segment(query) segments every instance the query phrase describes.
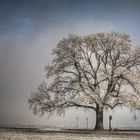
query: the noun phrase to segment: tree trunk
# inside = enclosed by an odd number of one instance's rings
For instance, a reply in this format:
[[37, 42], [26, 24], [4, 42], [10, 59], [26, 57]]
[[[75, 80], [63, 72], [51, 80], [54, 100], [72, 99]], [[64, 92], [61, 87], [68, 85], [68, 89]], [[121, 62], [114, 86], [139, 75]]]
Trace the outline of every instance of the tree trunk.
[[104, 129], [103, 126], [103, 108], [102, 107], [98, 107], [97, 105], [96, 118], [96, 122], [95, 129], [98, 130], [103, 130]]

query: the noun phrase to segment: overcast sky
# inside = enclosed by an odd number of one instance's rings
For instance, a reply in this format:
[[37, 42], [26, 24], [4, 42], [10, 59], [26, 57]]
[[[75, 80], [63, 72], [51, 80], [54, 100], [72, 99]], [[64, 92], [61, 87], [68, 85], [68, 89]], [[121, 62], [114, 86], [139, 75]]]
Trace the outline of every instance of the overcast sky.
[[[95, 114], [92, 112], [84, 112], [81, 110], [73, 110], [66, 112], [66, 116], [64, 118], [54, 117], [48, 120], [46, 116], [39, 118], [33, 115], [29, 108], [28, 101], [31, 91], [35, 91], [38, 86], [45, 78], [44, 66], [48, 64], [52, 58], [51, 51], [63, 37], [65, 37], [69, 34], [75, 34], [84, 35], [96, 32], [111, 31], [118, 31], [128, 33], [135, 44], [140, 44], [140, 29], [139, 31], [140, 23], [140, 0], [66, 0], [0, 0], [0, 124], [36, 124], [61, 125], [72, 126], [76, 125], [75, 117], [80, 116], [80, 127], [86, 127], [86, 117], [89, 117], [91, 128], [95, 121]], [[114, 112], [110, 112], [113, 114], [114, 118], [113, 122], [115, 127], [120, 126], [135, 126], [140, 127], [140, 117], [136, 121], [132, 121], [133, 113], [126, 109], [124, 110], [117, 110]], [[105, 125], [108, 126], [107, 121], [109, 113], [105, 113]], [[140, 116], [140, 112], [135, 112]]]

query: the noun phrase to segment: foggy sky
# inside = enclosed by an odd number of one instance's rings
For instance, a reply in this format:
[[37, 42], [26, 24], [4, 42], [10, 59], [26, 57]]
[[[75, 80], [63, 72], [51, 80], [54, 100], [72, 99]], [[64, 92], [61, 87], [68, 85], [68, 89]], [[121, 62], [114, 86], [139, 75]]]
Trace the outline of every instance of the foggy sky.
[[[0, 124], [39, 124], [60, 125], [73, 126], [75, 125], [75, 117], [80, 116], [81, 127], [86, 127], [86, 117], [89, 117], [91, 128], [95, 121], [95, 114], [92, 112], [84, 112], [81, 110], [75, 110], [73, 109], [66, 112], [66, 116], [63, 118], [56, 116], [48, 120], [46, 116], [39, 118], [33, 115], [27, 102], [31, 92], [36, 90], [41, 81], [45, 80], [45, 74], [44, 67], [52, 60], [51, 51], [63, 37], [65, 37], [69, 34], [73, 34], [84, 35], [96, 32], [109, 31], [116, 31], [125, 32], [129, 34], [134, 42], [134, 44], [140, 44], [140, 32], [139, 28], [140, 22], [140, 0], [116, 0], [118, 1], [110, 0], [0, 0]], [[105, 112], [105, 125], [108, 126], [108, 114], [113, 114], [114, 118], [113, 122], [114, 126], [135, 126], [140, 127], [140, 117], [136, 121], [132, 121], [133, 113], [126, 109], [122, 111], [118, 109], [115, 112]], [[137, 115], [140, 116], [140, 114], [137, 110]]]

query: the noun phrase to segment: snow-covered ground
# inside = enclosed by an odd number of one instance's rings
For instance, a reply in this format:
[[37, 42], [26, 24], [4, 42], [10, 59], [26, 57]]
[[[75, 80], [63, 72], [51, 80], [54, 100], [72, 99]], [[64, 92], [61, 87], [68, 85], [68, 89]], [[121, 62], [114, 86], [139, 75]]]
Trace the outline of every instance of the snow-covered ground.
[[54, 131], [54, 132], [39, 133], [37, 132], [30, 132], [14, 131], [16, 130], [11, 131], [3, 130], [4, 129], [0, 130], [0, 140], [140, 140], [140, 132], [134, 133], [136, 132], [131, 133], [123, 134], [112, 134], [108, 132], [101, 132], [95, 133], [97, 132], [87, 133], [62, 133], [64, 132], [59, 133]]

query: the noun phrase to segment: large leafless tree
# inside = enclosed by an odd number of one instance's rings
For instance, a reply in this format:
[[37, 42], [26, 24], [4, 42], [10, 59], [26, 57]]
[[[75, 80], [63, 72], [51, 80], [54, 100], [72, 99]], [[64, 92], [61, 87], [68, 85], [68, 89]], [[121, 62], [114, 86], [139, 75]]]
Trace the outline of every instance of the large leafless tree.
[[96, 113], [96, 124], [95, 129], [103, 129], [103, 110], [109, 108], [113, 109], [118, 106], [124, 106], [128, 107], [132, 109], [140, 109], [140, 80], [139, 82], [140, 74], [140, 48], [133, 45], [130, 38], [127, 34], [115, 32], [107, 32], [103, 33], [97, 33], [81, 37], [76, 35], [70, 35], [66, 38], [62, 39], [58, 44], [56, 48], [52, 52], [54, 58], [51, 63], [45, 67], [46, 75], [48, 79], [48, 83], [41, 83], [36, 92], [32, 92], [29, 102], [31, 108], [35, 114], [48, 112], [61, 114], [69, 108], [74, 107], [89, 109], [93, 109]]

